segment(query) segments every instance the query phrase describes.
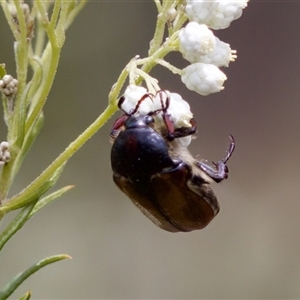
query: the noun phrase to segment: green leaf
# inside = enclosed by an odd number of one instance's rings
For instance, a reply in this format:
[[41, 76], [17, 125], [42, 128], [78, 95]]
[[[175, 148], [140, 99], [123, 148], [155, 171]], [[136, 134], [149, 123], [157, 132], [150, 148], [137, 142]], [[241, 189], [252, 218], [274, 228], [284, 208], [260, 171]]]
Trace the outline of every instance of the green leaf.
[[75, 186], [66, 186], [55, 192], [41, 199], [36, 203], [34, 207], [30, 213], [28, 217], [28, 219], [30, 218], [40, 210], [60, 197], [65, 193], [74, 187]]
[[61, 174], [64, 168], [65, 164], [65, 163], [55, 171], [50, 178], [40, 185], [34, 192], [27, 194], [25, 189], [20, 193], [5, 202], [4, 203], [0, 208], [0, 219], [7, 213], [13, 210], [15, 210], [23, 207], [35, 200], [38, 199], [44, 194], [53, 186], [55, 185]]
[[65, 259], [71, 259], [70, 255], [62, 254], [61, 255], [57, 255], [49, 257], [46, 258], [38, 262], [29, 268], [25, 271], [20, 273], [7, 284], [0, 292], [0, 300], [4, 300], [8, 298], [20, 285], [22, 283], [30, 276], [42, 268], [52, 263]]
[[35, 205], [35, 203], [33, 202], [24, 208], [14, 219], [5, 229], [1, 234], [0, 237], [0, 251], [4, 246], [9, 239], [20, 229], [21, 229], [27, 220]]
[[23, 93], [21, 100], [18, 106], [15, 107], [13, 120], [12, 124], [9, 126], [8, 139], [12, 145], [11, 145], [15, 150], [17, 153], [21, 149], [24, 141], [25, 135], [25, 123], [27, 111], [26, 104], [26, 98], [31, 86], [31, 82], [29, 82], [26, 86]]
[[19, 300], [29, 300], [31, 297], [31, 292], [29, 291], [25, 293]]
[[14, 163], [13, 172], [13, 177], [14, 175], [15, 177], [19, 170], [26, 155], [30, 149], [32, 145], [36, 139], [41, 130], [43, 125], [44, 117], [43, 113], [41, 113], [38, 118], [36, 122], [25, 136], [25, 138], [21, 149], [18, 153]]
[[0, 235], [0, 251], [11, 237], [19, 230], [23, 227], [26, 222], [36, 213], [47, 205], [51, 203], [55, 200], [74, 187], [75, 186], [66, 186], [55, 192], [41, 199], [36, 202], [33, 202], [29, 204], [25, 207], [23, 209], [5, 229]]

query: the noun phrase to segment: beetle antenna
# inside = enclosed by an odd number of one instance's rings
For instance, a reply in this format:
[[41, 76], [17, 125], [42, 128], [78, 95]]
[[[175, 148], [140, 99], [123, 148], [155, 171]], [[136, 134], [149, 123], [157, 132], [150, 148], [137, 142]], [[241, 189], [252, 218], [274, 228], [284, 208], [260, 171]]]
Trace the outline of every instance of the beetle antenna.
[[122, 106], [125, 100], [126, 99], [124, 95], [119, 98], [118, 104], [118, 108], [121, 110], [128, 116], [134, 115], [138, 110], [141, 104], [145, 99], [149, 97], [152, 102], [153, 102], [153, 97], [155, 96], [151, 93], [146, 93], [139, 99], [134, 109], [132, 109], [128, 112], [123, 109]]
[[[151, 113], [153, 114], [150, 115], [155, 115], [159, 113], [160, 112], [162, 112], [162, 117], [168, 132], [166, 137], [169, 141], [173, 141], [175, 137], [174, 136], [175, 128], [172, 120], [170, 114], [167, 113], [170, 103], [170, 97], [167, 91], [161, 90], [156, 93], [156, 95], [160, 94], [159, 95], [161, 106], [161, 108]], [[162, 94], [163, 92], [166, 96], [166, 98], [165, 103]]]
[[134, 109], [130, 111], [129, 115], [134, 115], [138, 110], [141, 104], [145, 99], [149, 97], [152, 102], [153, 102], [153, 97], [155, 96], [151, 93], [147, 93], [143, 95], [137, 103]]
[[[159, 94], [161, 105], [161, 110], [164, 112], [166, 112], [169, 107], [170, 103], [170, 98], [168, 93], [166, 92], [168, 91], [162, 90], [158, 91], [157, 94]], [[163, 100], [162, 93], [165, 93], [166, 97], [165, 104], [165, 106]]]

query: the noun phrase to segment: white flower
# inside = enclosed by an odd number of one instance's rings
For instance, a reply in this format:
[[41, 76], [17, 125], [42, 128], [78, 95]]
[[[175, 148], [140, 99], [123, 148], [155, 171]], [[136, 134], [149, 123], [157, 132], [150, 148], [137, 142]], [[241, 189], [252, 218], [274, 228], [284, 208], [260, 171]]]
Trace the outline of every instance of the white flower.
[[[153, 115], [155, 124], [154, 128], [161, 134], [166, 133], [169, 129], [163, 118], [163, 114], [165, 113], [172, 123], [175, 129], [180, 128], [192, 128], [191, 121], [193, 115], [190, 109], [190, 105], [178, 94], [163, 90], [157, 92], [155, 96], [147, 93], [146, 89], [142, 87], [133, 85], [129, 85], [124, 94], [125, 99], [121, 106], [121, 108], [129, 114], [134, 111], [137, 105], [140, 105], [134, 115], [145, 115], [156, 111], [163, 110]], [[191, 141], [191, 136], [180, 138], [176, 138], [176, 144], [187, 147]], [[138, 104], [139, 100], [144, 96], [145, 96], [144, 100]]]
[[[148, 93], [147, 89], [143, 87], [130, 84], [126, 89], [124, 95], [125, 99], [123, 103], [121, 108], [128, 114], [135, 109], [138, 102], [144, 95]], [[148, 114], [149, 112], [154, 110], [153, 102], [150, 96], [149, 97], [145, 97], [147, 98], [141, 102], [137, 111], [137, 114]]]
[[233, 1], [223, 0], [224, 1], [219, 1], [219, 4], [216, 9], [210, 21], [209, 22], [208, 26], [214, 29], [223, 29], [229, 27], [229, 26], [232, 21], [237, 19], [241, 17], [242, 13], [242, 11], [247, 5], [248, 0], [237, 0]]
[[209, 53], [213, 51], [215, 47], [216, 42], [215, 37], [213, 33], [207, 26], [203, 24], [199, 25], [198, 23], [194, 22], [190, 22], [187, 26], [180, 31], [179, 35], [179, 39], [180, 45], [179, 49], [182, 54], [184, 58], [191, 62], [197, 62], [200, 57]]
[[247, 5], [248, 0], [238, 0], [232, 1], [224, 0], [220, 1], [210, 0], [186, 0], [187, 2], [185, 11], [190, 21], [194, 21], [200, 23], [200, 24], [204, 23], [209, 27], [213, 29], [223, 29], [228, 27], [232, 21], [238, 19], [242, 15], [242, 11]]
[[186, 14], [188, 17], [190, 21], [194, 21], [200, 24], [208, 24], [208, 23], [212, 17], [212, 15], [214, 11], [218, 5], [218, 2], [213, 0], [186, 0], [187, 4], [185, 10]]
[[[159, 91], [156, 96], [154, 102], [155, 109], [159, 109], [162, 108], [162, 102], [164, 108], [167, 103], [167, 97], [169, 97], [169, 105], [166, 112], [173, 124], [175, 129], [178, 128], [192, 128], [191, 121], [193, 115], [190, 109], [190, 105], [177, 93], [171, 93], [168, 91]], [[162, 117], [163, 116], [163, 111], [155, 116], [155, 122], [156, 126], [154, 127], [160, 132], [167, 132], [168, 128], [166, 126], [165, 122]], [[176, 145], [186, 147], [191, 143], [192, 138], [191, 134], [185, 137], [177, 138], [172, 142], [174, 147]]]
[[[171, 118], [175, 128], [190, 127], [192, 127], [191, 126], [190, 122], [193, 117], [193, 115], [191, 111], [190, 110], [190, 105], [184, 100], [182, 98], [179, 94], [175, 93], [171, 93], [168, 91], [159, 91], [156, 96], [154, 100], [154, 104], [155, 110], [162, 108], [162, 102], [164, 107], [165, 107], [167, 99], [168, 96], [169, 98], [169, 105], [167, 109], [167, 114], [169, 114]], [[162, 117], [162, 113], [161, 113], [157, 115], [160, 121], [162, 120], [161, 115]]]
[[187, 88], [198, 93], [202, 95], [207, 95], [211, 93], [219, 92], [219, 91], [224, 89], [223, 84], [227, 78], [225, 74], [215, 66], [210, 64], [199, 63], [195, 63], [190, 65], [184, 69], [182, 75], [181, 79], [183, 83], [187, 86]]
[[197, 62], [200, 62], [208, 64], [212, 64], [218, 67], [226, 66], [227, 67], [230, 61], [234, 61], [236, 58], [236, 50], [231, 50], [231, 48], [229, 44], [221, 41], [216, 37], [215, 36], [216, 44], [216, 45], [213, 51], [207, 54], [200, 57], [199, 58]]
[[[190, 120], [194, 117], [190, 110], [190, 106], [179, 94], [175, 93], [171, 93], [165, 90], [159, 91], [156, 95], [148, 94], [146, 88], [140, 86], [130, 85], [126, 89], [124, 95], [125, 99], [121, 106], [122, 109], [129, 114], [139, 105], [135, 115], [145, 115], [158, 110], [165, 109], [166, 112], [171, 115], [175, 128], [187, 127], [191, 127]], [[158, 113], [159, 121], [162, 119], [161, 116], [162, 113]], [[139, 100], [145, 96], [145, 99], [138, 104]], [[169, 98], [169, 101], [166, 99]]]
[[179, 34], [179, 39], [180, 45], [179, 49], [185, 59], [192, 63], [202, 62], [203, 63], [213, 64], [219, 67], [224, 66], [228, 66], [229, 62], [234, 60], [236, 58], [235, 51], [230, 49], [230, 45], [221, 41], [216, 37], [214, 36], [212, 31], [204, 24], [200, 25], [195, 22], [190, 22]]

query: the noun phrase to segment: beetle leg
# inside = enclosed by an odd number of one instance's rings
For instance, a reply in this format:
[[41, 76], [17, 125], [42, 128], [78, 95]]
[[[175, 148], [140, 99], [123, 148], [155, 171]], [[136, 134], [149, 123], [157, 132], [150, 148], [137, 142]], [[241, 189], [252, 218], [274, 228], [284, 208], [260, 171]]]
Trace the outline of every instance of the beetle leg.
[[204, 162], [196, 162], [196, 165], [210, 177], [215, 181], [217, 182], [221, 182], [223, 180], [228, 178], [228, 173], [229, 171], [227, 166], [226, 163], [228, 161], [232, 154], [235, 148], [235, 142], [234, 137], [231, 135], [229, 136], [230, 140], [230, 144], [228, 149], [226, 152], [226, 156], [221, 160], [216, 163], [212, 162], [215, 166], [215, 168], [211, 167], [211, 166]]
[[117, 137], [119, 133], [123, 130], [124, 130], [124, 124], [127, 119], [128, 119], [128, 115], [124, 114], [116, 120], [113, 125], [112, 129], [110, 133], [110, 139], [112, 143]]
[[203, 171], [211, 178], [216, 182], [218, 183], [222, 181], [223, 180], [228, 178], [228, 167], [222, 162], [224, 161], [219, 161], [219, 162], [215, 164], [216, 168], [214, 168], [207, 164], [203, 162], [198, 161], [197, 163], [196, 161], [196, 165]]
[[175, 171], [184, 165], [186, 165], [182, 160], [178, 159], [172, 159], [173, 163], [173, 165], [168, 167], [163, 168], [160, 173], [162, 174], [166, 173], [170, 173]]
[[234, 138], [231, 134], [229, 135], [230, 143], [228, 150], [226, 151], [226, 155], [224, 159], [222, 161], [225, 165], [227, 161], [228, 161], [232, 154], [235, 148], [235, 140]]

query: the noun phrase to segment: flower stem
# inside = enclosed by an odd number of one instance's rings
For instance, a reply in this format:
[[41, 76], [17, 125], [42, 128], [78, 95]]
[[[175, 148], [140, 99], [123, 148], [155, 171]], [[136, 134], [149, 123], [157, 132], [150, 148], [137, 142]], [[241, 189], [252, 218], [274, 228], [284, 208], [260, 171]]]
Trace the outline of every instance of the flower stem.
[[42, 186], [53, 174], [57, 169], [67, 162], [67, 160], [91, 138], [105, 123], [117, 110], [117, 106], [110, 103], [105, 110], [85, 131], [80, 135], [49, 165], [47, 169], [44, 170], [42, 174], [38, 177], [29, 185], [22, 191], [19, 194], [4, 202], [0, 209], [1, 216], [12, 210], [14, 210], [14, 207], [25, 198], [32, 194]]

